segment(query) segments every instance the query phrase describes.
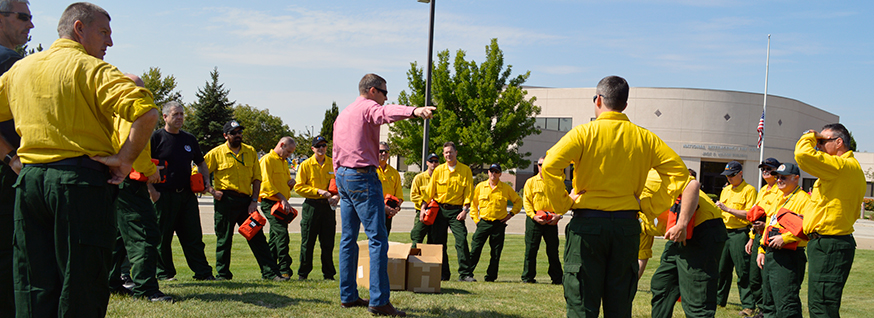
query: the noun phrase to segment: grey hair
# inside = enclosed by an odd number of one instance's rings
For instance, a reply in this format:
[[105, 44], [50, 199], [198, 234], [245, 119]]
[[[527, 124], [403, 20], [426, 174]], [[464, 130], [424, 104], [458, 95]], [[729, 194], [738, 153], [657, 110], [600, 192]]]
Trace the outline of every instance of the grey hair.
[[29, 1], [27, 0], [0, 0], [0, 11], [11, 11], [13, 3], [23, 3], [29, 5]]
[[387, 150], [390, 150], [391, 149], [388, 143], [383, 141], [380, 141], [379, 144], [381, 146], [385, 146]]
[[382, 85], [386, 84], [386, 80], [378, 75], [372, 73], [368, 73], [362, 78], [359, 83], [359, 93], [362, 95], [366, 94], [370, 89], [372, 87], [378, 87]]
[[180, 108], [184, 111], [184, 107], [179, 103], [175, 101], [170, 101], [165, 103], [162, 107], [162, 113], [165, 115], [169, 115], [173, 108]]
[[58, 24], [58, 33], [60, 38], [73, 38], [74, 32], [74, 22], [79, 21], [88, 26], [94, 20], [96, 14], [102, 14], [106, 16], [108, 20], [111, 20], [110, 16], [107, 11], [97, 5], [87, 2], [78, 2], [70, 5], [66, 8], [61, 17]]

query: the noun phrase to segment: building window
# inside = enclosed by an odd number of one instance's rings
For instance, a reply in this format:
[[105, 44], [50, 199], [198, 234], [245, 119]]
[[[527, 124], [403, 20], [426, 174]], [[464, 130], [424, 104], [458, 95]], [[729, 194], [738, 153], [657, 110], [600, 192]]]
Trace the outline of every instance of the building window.
[[535, 126], [542, 130], [551, 130], [555, 131], [564, 132], [570, 131], [573, 127], [572, 122], [572, 118], [558, 118], [540, 117], [536, 117], [535, 120]]

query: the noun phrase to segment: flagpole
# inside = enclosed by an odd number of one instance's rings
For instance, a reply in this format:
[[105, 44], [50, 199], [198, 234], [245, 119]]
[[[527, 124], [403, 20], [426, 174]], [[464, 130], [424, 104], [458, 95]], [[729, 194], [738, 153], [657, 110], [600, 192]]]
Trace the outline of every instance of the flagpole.
[[[764, 93], [763, 110], [763, 115], [761, 116], [766, 117], [768, 90], [769, 63], [770, 47], [770, 34], [768, 34], [768, 41], [766, 57], [766, 72]], [[760, 163], [764, 161], [764, 148], [765, 144], [764, 131], [764, 122], [763, 125], [763, 129], [759, 160]], [[762, 184], [762, 174], [761, 169], [759, 169], [758, 188], [761, 192]]]

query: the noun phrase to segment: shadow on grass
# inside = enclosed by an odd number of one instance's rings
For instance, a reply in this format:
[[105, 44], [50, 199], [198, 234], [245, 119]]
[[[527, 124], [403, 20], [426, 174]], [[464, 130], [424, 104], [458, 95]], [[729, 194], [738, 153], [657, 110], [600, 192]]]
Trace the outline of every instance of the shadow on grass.
[[329, 301], [303, 298], [293, 298], [274, 293], [256, 292], [236, 294], [218, 294], [214, 293], [196, 294], [176, 300], [179, 301], [184, 301], [192, 299], [200, 300], [205, 302], [222, 301], [231, 301], [240, 302], [267, 308], [281, 308], [298, 305], [302, 302], [309, 303], [314, 303], [329, 304]]
[[521, 315], [503, 313], [490, 310], [484, 311], [476, 311], [478, 310], [468, 311], [452, 308], [429, 308], [431, 309], [418, 310], [406, 309], [407, 315], [419, 317], [478, 317], [501, 318], [521, 318]]
[[441, 288], [440, 293], [443, 294], [472, 294], [468, 290], [451, 288]]
[[222, 282], [190, 282], [171, 284], [167, 284], [167, 286], [180, 287], [206, 287], [236, 289], [242, 288], [263, 287], [270, 286], [265, 283], [241, 282], [233, 282], [226, 281]]

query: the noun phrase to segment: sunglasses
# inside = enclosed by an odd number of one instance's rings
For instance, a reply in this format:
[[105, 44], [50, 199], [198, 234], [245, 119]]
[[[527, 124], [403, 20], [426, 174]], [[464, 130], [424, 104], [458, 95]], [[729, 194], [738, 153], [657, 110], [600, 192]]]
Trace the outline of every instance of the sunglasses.
[[728, 177], [734, 177], [738, 175], [738, 173], [734, 173], [732, 174], [726, 176]]
[[373, 87], [380, 92], [385, 96], [387, 97], [388, 91], [377, 87]]
[[384, 150], [380, 149], [379, 152], [380, 154], [384, 154], [389, 152], [388, 150]]
[[327, 144], [321, 144], [314, 146], [314, 148], [326, 148], [327, 146]]
[[598, 94], [594, 96], [593, 99], [593, 103], [596, 102], [599, 96], [604, 97], [604, 95], [600, 94]]
[[779, 175], [775, 176], [776, 181], [777, 180], [781, 180], [780, 181], [789, 179], [790, 176], [788, 175]]
[[438, 160], [428, 160], [429, 163], [438, 163]]
[[831, 141], [838, 139], [839, 138], [824, 138], [820, 139], [817, 139], [817, 144], [819, 145], [823, 145]]
[[0, 11], [0, 14], [5, 14], [3, 15], [10, 14], [17, 14], [17, 18], [22, 21], [25, 22], [29, 22], [31, 21], [33, 16], [27, 13], [21, 12], [20, 12]]
[[536, 165], [541, 166], [543, 165], [543, 163], [539, 163]]
[[227, 134], [229, 135], [240, 135], [242, 134], [242, 130], [234, 130], [236, 131], [232, 131]]

